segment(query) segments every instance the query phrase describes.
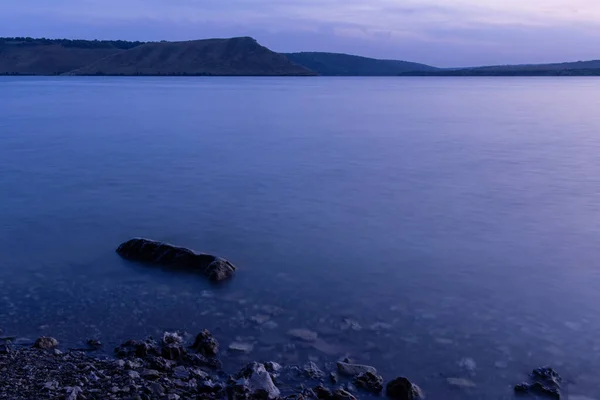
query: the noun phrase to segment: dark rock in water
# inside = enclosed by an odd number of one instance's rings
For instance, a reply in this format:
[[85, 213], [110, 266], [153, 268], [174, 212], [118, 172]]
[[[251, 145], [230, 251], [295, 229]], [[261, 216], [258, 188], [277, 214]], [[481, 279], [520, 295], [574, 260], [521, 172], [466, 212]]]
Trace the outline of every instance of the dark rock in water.
[[10, 348], [8, 344], [1, 344], [0, 347], [0, 354], [9, 354], [11, 349]]
[[178, 333], [170, 332], [165, 332], [162, 339], [162, 343], [161, 354], [165, 359], [172, 360], [177, 360], [181, 359], [186, 356], [186, 351], [183, 345], [183, 339]]
[[39, 349], [43, 349], [47, 350], [52, 349], [58, 346], [58, 342], [55, 338], [42, 336], [36, 340], [33, 346], [34, 347]]
[[313, 391], [316, 397], [321, 400], [329, 400], [333, 399], [333, 394], [330, 389], [327, 388], [322, 385], [319, 385], [313, 389]]
[[549, 367], [541, 367], [533, 370], [532, 375], [533, 379], [539, 382], [547, 383], [547, 384], [559, 387], [562, 380], [560, 376], [553, 368]]
[[399, 377], [388, 383], [386, 387], [386, 393], [389, 398], [395, 400], [407, 400], [420, 399], [425, 398], [421, 390], [418, 386], [414, 384], [404, 377]]
[[218, 352], [219, 348], [219, 344], [217, 340], [209, 330], [205, 330], [198, 334], [192, 347], [195, 350], [199, 353], [207, 357], [214, 357]]
[[98, 349], [102, 347], [102, 344], [100, 340], [96, 339], [89, 339], [87, 342], [88, 346], [93, 349]]
[[249, 364], [237, 374], [234, 381], [229, 385], [228, 390], [230, 398], [241, 399], [276, 399], [280, 397], [280, 391], [275, 385], [270, 375], [263, 364], [254, 362]]
[[545, 385], [540, 382], [536, 382], [532, 384], [524, 383], [516, 385], [514, 389], [516, 393], [525, 394], [533, 394], [541, 396], [544, 396], [556, 399], [560, 399], [561, 397], [560, 389], [556, 387], [549, 387]]
[[331, 383], [335, 384], [337, 383], [339, 379], [337, 373], [333, 372], [330, 372], [329, 377]]
[[357, 376], [354, 380], [354, 384], [358, 387], [370, 392], [377, 394], [383, 390], [383, 379], [381, 376], [368, 371]]
[[197, 253], [189, 249], [174, 246], [169, 244], [141, 238], [134, 238], [120, 245], [116, 251], [122, 257], [129, 260], [136, 261], [164, 266], [172, 268], [179, 268], [202, 273], [210, 279], [217, 282], [230, 278], [234, 274], [236, 267], [224, 259], [207, 254]]
[[531, 377], [534, 382], [532, 384], [524, 383], [516, 385], [514, 389], [516, 393], [527, 394], [531, 394], [553, 398], [557, 399], [561, 399], [560, 384], [562, 379], [558, 373], [553, 369], [549, 367], [536, 368], [531, 374]]

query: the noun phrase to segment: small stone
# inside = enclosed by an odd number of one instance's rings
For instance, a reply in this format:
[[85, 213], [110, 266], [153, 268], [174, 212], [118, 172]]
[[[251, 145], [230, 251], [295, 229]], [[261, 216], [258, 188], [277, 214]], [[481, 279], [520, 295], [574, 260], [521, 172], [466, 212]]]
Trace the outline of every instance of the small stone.
[[127, 372], [128, 377], [132, 379], [140, 379], [140, 374], [136, 371], [131, 370]]
[[294, 339], [309, 342], [313, 342], [317, 340], [318, 336], [319, 335], [315, 332], [307, 329], [293, 329], [289, 331], [288, 330], [288, 335], [292, 337]]
[[120, 368], [124, 368], [125, 366], [125, 361], [123, 360], [116, 360], [114, 363], [116, 367]]
[[219, 347], [219, 343], [209, 330], [205, 330], [198, 334], [192, 347], [196, 351], [201, 354], [208, 357], [214, 357], [218, 353]]
[[181, 335], [179, 333], [175, 332], [165, 332], [163, 335], [162, 339], [162, 343], [166, 345], [174, 345], [172, 344], [178, 345], [183, 343], [183, 339]]
[[330, 372], [329, 377], [330, 381], [334, 384], [336, 384], [337, 383], [339, 379], [337, 373], [333, 372]]
[[377, 370], [374, 367], [365, 365], [346, 363], [348, 362], [338, 361], [337, 366], [338, 372], [342, 375], [353, 377], [357, 376], [363, 373], [369, 372], [373, 374], [377, 374]]
[[365, 390], [373, 393], [378, 394], [383, 390], [383, 379], [380, 375], [374, 374], [370, 372], [364, 372], [357, 376], [354, 380], [355, 385]]
[[311, 361], [304, 365], [303, 369], [306, 376], [312, 379], [321, 379], [325, 376], [324, 372], [313, 362]]
[[89, 346], [94, 349], [96, 349], [101, 348], [103, 344], [102, 344], [100, 340], [96, 339], [89, 339], [87, 342], [88, 346]]
[[282, 369], [282, 367], [279, 363], [271, 361], [269, 362], [265, 362], [264, 365], [266, 370], [272, 375], [277, 376]]
[[425, 398], [424, 397], [423, 393], [419, 387], [411, 382], [405, 377], [399, 377], [388, 383], [386, 387], [386, 393], [389, 398], [393, 400], [413, 400]]
[[157, 383], [152, 383], [149, 387], [150, 390], [153, 395], [159, 397], [163, 396], [165, 394], [165, 390], [164, 388], [161, 384]]
[[111, 388], [111, 392], [116, 394], [117, 393], [121, 390], [116, 386], [114, 386]]
[[447, 382], [451, 385], [456, 387], [465, 388], [475, 388], [476, 384], [472, 381], [468, 379], [462, 378], [447, 378]]
[[55, 348], [56, 349], [53, 349], [52, 353], [56, 356], [64, 355], [62, 354], [64, 353], [60, 350]]
[[58, 342], [55, 338], [42, 336], [36, 340], [33, 347], [40, 349], [52, 349], [58, 346]]
[[173, 374], [176, 378], [185, 380], [189, 378], [190, 374], [190, 372], [183, 366], [178, 366], [174, 369]]
[[176, 394], [170, 394], [167, 396], [167, 400], [179, 400], [180, 398], [180, 396]]
[[59, 388], [59, 383], [56, 381], [48, 381], [50, 382], [45, 382], [43, 386], [43, 389], [50, 390], [55, 390]]
[[229, 345], [228, 349], [233, 352], [245, 353], [249, 353], [253, 351], [254, 345], [251, 343], [238, 342], [234, 342]]
[[74, 386], [76, 387], [69, 387], [65, 388], [67, 393], [66, 400], [77, 400], [78, 396], [83, 392], [82, 388], [78, 386]]
[[160, 375], [159, 371], [151, 369], [146, 369], [142, 371], [141, 375], [144, 379], [151, 380], [159, 379]]

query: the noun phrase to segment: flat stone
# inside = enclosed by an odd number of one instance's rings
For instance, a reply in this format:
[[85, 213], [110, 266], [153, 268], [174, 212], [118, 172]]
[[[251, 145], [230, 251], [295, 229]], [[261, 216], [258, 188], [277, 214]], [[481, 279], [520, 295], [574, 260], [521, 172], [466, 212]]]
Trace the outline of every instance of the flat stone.
[[151, 380], [159, 379], [160, 375], [159, 371], [151, 369], [146, 369], [142, 371], [141, 375], [144, 379]]
[[338, 361], [337, 366], [338, 372], [342, 375], [346, 376], [355, 377], [361, 374], [369, 372], [376, 375], [378, 371], [374, 367], [365, 365], [355, 364]]

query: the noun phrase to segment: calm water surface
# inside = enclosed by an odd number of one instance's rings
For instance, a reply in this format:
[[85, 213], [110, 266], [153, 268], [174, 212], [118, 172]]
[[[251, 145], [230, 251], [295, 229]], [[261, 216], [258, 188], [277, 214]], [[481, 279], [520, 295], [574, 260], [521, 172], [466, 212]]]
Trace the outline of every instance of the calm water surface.
[[[230, 369], [250, 358], [301, 364], [317, 357], [321, 366], [344, 355], [376, 366], [387, 379], [407, 374], [433, 399], [512, 399], [512, 385], [522, 381], [533, 367], [552, 364], [568, 382], [567, 394], [600, 398], [600, 317], [600, 79], [538, 78], [304, 78], [0, 78], [0, 329], [27, 339], [46, 333], [61, 338], [65, 347], [80, 347], [88, 337], [99, 337], [110, 347], [126, 339], [178, 328], [193, 334], [205, 327], [213, 330], [224, 345], [238, 338], [256, 343], [250, 356], [229, 356]], [[113, 252], [119, 243], [134, 236], [151, 237], [224, 256], [240, 267], [236, 279], [220, 288], [211, 287], [203, 278], [124, 262]], [[290, 348], [287, 330], [306, 327], [320, 333], [317, 344]], [[472, 389], [451, 388], [446, 378], [466, 378], [478, 385]], [[271, 322], [257, 327], [249, 318], [271, 312]]]

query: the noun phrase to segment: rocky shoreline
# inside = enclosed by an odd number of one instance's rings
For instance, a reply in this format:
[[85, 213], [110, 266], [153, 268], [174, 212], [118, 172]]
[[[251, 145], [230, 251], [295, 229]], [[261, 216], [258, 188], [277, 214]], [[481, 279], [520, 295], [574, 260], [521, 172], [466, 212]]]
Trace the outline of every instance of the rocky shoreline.
[[219, 341], [206, 329], [197, 335], [192, 343], [185, 343], [183, 335], [177, 332], [166, 332], [160, 340], [148, 339], [127, 341], [114, 349], [114, 356], [102, 356], [102, 344], [96, 340], [87, 341], [90, 349], [61, 351], [57, 339], [40, 336], [32, 346], [16, 346], [11, 343], [11, 338], [0, 338], [0, 399], [29, 399], [62, 398], [69, 400], [86, 399], [138, 399], [142, 400], [213, 399], [283, 399], [355, 399], [367, 394], [378, 395], [385, 392], [390, 399], [416, 399], [424, 397], [420, 388], [402, 376], [384, 385], [383, 379], [372, 366], [356, 364], [347, 359], [332, 363], [330, 370], [323, 371], [313, 361], [303, 365], [283, 366], [275, 362], [251, 362], [234, 374], [226, 373], [219, 358]]
[[[99, 340], [89, 340], [87, 349], [61, 351], [57, 340], [51, 337], [40, 337], [30, 346], [13, 344], [13, 337], [0, 337], [0, 399], [65, 399], [69, 400], [86, 399], [175, 400], [182, 399], [299, 399], [347, 400], [384, 395], [391, 399], [408, 400], [425, 398], [424, 392], [407, 378], [399, 377], [386, 383], [375, 367], [355, 363], [347, 358], [326, 364], [324, 370], [311, 361], [303, 365], [282, 365], [272, 361], [250, 362], [237, 372], [226, 371], [219, 357], [220, 343], [210, 331], [204, 330], [186, 343], [185, 335], [179, 332], [165, 332], [158, 341], [150, 337], [140, 340], [129, 340], [116, 347], [110, 356]], [[514, 387], [515, 393], [561, 399], [561, 377], [551, 368], [545, 367], [534, 370], [531, 375], [531, 383], [521, 383]]]

